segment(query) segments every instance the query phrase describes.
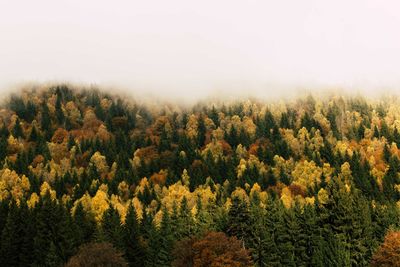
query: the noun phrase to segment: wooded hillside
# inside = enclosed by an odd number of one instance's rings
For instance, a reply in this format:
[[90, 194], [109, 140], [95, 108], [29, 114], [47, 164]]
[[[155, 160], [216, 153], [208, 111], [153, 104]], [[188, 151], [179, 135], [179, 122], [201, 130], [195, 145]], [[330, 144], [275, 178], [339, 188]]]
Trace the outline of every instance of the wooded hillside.
[[96, 90], [77, 89], [67, 85], [57, 85], [45, 89], [27, 90], [9, 97], [0, 109], [0, 263], [4, 266], [62, 266], [70, 260], [69, 266], [84, 266], [77, 263], [85, 255], [113, 251], [114, 266], [174, 266], [369, 266], [376, 250], [375, 263], [383, 257], [381, 245], [389, 228], [392, 235], [400, 223], [400, 99], [393, 97], [379, 100], [334, 96], [327, 98], [307, 97], [285, 102], [249, 100], [234, 102], [199, 103], [189, 108], [169, 103], [146, 104], [134, 99], [121, 98]]

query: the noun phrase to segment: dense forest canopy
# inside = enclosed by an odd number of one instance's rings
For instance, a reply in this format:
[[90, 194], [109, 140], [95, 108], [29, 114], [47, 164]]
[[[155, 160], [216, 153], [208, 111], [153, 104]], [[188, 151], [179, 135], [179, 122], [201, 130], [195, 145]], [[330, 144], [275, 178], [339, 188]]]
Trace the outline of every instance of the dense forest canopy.
[[367, 266], [372, 263], [378, 266], [386, 260], [385, 248], [395, 246], [396, 227], [400, 225], [400, 99], [393, 97], [377, 100], [354, 97], [316, 97], [311, 95], [289, 101], [272, 101], [250, 100], [231, 102], [203, 102], [189, 107], [167, 103], [150, 104], [108, 94], [96, 89], [84, 90], [61, 84], [42, 89], [25, 90], [8, 98], [0, 109], [0, 262], [5, 266], [82, 266], [77, 263], [82, 257], [110, 247], [116, 251], [111, 258], [123, 266], [253, 266]]

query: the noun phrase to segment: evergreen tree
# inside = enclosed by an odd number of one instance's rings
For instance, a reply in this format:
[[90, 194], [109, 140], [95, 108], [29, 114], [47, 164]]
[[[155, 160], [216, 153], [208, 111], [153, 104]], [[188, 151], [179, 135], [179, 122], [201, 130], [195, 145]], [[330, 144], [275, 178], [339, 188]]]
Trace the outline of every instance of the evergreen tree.
[[171, 250], [173, 246], [173, 239], [170, 225], [170, 221], [169, 214], [165, 206], [162, 210], [163, 214], [161, 224], [159, 229], [153, 228], [149, 240], [149, 246], [148, 255], [146, 263], [146, 266], [158, 266], [160, 267], [165, 266], [169, 266], [171, 261]]
[[22, 129], [19, 118], [18, 117], [15, 123], [14, 127], [12, 131], [13, 136], [16, 138], [24, 138], [23, 130]]
[[19, 209], [15, 202], [16, 201], [12, 201], [10, 206], [10, 210], [7, 217], [6, 223], [1, 235], [1, 241], [0, 262], [5, 266], [19, 266], [19, 256], [21, 248], [22, 234], [22, 224], [19, 212]]
[[198, 236], [203, 234], [208, 231], [212, 231], [213, 229], [213, 220], [211, 215], [210, 214], [203, 206], [200, 196], [197, 198], [196, 207], [196, 211], [197, 211], [195, 219], [195, 225], [194, 234]]
[[135, 207], [131, 204], [128, 209], [126, 217], [125, 225], [123, 226], [124, 236], [124, 240], [125, 254], [130, 266], [144, 266], [145, 255], [145, 251], [143, 247], [143, 241], [141, 238], [140, 229], [140, 225], [138, 220], [137, 213]]
[[183, 197], [180, 206], [178, 218], [178, 222], [180, 230], [179, 231], [180, 238], [178, 239], [186, 238], [190, 237], [194, 232], [195, 228], [194, 225], [194, 221], [192, 216], [191, 211], [188, 206], [187, 199], [186, 197]]
[[[72, 219], [69, 212], [61, 205], [57, 204], [54, 200], [51, 199], [48, 192], [44, 197], [39, 200], [36, 213], [37, 229], [36, 235], [34, 239], [34, 266], [46, 266], [46, 259], [47, 261], [49, 256], [53, 262], [66, 262], [69, 257], [74, 253], [74, 247]], [[54, 251], [50, 250], [52, 242], [54, 246]]]
[[76, 207], [73, 219], [75, 227], [74, 226], [75, 232], [74, 231], [75, 237], [75, 243], [78, 247], [79, 246], [85, 243], [89, 243], [93, 239], [95, 232], [96, 227], [96, 223], [93, 216], [85, 211], [83, 208], [82, 203], [81, 205], [80, 201]]
[[123, 242], [124, 237], [121, 223], [120, 216], [117, 210], [110, 206], [108, 210], [104, 213], [101, 227], [102, 227], [101, 237], [102, 241], [108, 242], [112, 244], [118, 249], [122, 251], [124, 247]]
[[242, 242], [244, 247], [248, 247], [249, 243], [245, 241], [252, 240], [252, 234], [250, 231], [249, 225], [251, 221], [251, 219], [248, 208], [246, 202], [242, 201], [239, 197], [234, 197], [232, 200], [232, 204], [229, 210], [228, 215], [228, 225], [227, 234], [231, 236], [235, 236]]
[[271, 241], [270, 235], [267, 231], [265, 224], [266, 210], [262, 208], [260, 204], [260, 200], [258, 192], [255, 192], [251, 200], [250, 211], [251, 221], [250, 225], [252, 233], [251, 240], [249, 243], [250, 251], [251, 251], [253, 260], [256, 266], [267, 266], [268, 249], [268, 245]]
[[266, 266], [280, 266], [280, 252], [278, 247], [279, 243], [278, 244], [279, 232], [279, 226], [283, 224], [282, 219], [282, 212], [283, 208], [282, 204], [279, 200], [269, 199], [266, 206], [265, 226], [269, 240], [269, 242], [266, 242], [267, 249], [266, 250], [267, 255], [265, 256], [266, 262]]

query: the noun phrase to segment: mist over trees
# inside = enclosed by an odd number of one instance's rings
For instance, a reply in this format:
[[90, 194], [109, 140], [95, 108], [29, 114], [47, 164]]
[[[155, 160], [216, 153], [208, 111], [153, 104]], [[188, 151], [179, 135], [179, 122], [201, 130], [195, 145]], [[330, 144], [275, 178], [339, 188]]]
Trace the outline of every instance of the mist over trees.
[[26, 90], [11, 96], [0, 109], [0, 262], [2, 266], [100, 266], [370, 266], [398, 266], [400, 245], [398, 241], [400, 218], [400, 99], [394, 97], [380, 100], [335, 96], [324, 98], [309, 96], [286, 102], [268, 102], [248, 100], [234, 102], [200, 103], [187, 107], [170, 103], [144, 103], [134, 99], [127, 99], [96, 90], [78, 90], [66, 85], [56, 85], [40, 90]]

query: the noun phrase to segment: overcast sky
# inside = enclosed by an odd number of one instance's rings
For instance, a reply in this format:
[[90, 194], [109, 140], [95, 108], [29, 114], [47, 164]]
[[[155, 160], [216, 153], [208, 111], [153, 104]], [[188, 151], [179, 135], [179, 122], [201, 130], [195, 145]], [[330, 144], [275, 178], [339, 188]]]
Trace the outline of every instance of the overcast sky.
[[0, 89], [20, 81], [66, 81], [102, 84], [113, 84], [134, 90], [154, 92], [172, 97], [186, 95], [194, 97], [230, 90], [274, 94], [284, 88], [290, 93], [293, 88], [316, 87], [326, 88], [341, 87], [353, 90], [365, 88], [370, 91], [382, 88], [400, 88], [400, 4], [398, 0], [337, 0], [333, 1], [315, 0], [266, 0], [254, 1], [214, 0], [190, 1], [162, 0], [158, 1], [46, 0], [0, 0]]

